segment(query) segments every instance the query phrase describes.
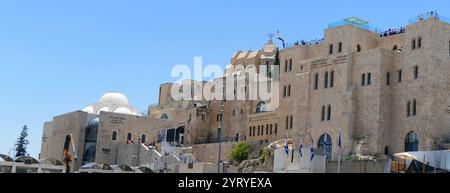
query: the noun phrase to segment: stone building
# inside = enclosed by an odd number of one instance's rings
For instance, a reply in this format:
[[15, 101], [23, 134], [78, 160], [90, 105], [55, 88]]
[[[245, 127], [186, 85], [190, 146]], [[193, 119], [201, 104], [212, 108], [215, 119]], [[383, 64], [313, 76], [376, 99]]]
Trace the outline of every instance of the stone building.
[[[128, 104], [126, 97], [119, 93], [108, 93], [97, 103], [89, 106], [82, 110], [58, 116], [44, 125], [41, 157], [61, 159], [64, 136], [71, 132], [75, 138], [79, 161], [73, 164], [78, 168], [84, 163], [95, 161], [117, 164], [119, 146], [130, 141], [155, 144], [166, 142], [174, 146], [202, 146], [202, 149], [214, 148], [215, 153], [218, 141], [234, 143], [245, 140], [254, 144], [265, 145], [276, 140], [289, 138], [291, 146], [298, 147], [301, 140], [306, 147], [313, 143], [314, 148], [324, 151], [328, 160], [336, 160], [338, 156], [338, 130], [342, 131], [343, 154], [382, 155], [406, 151], [433, 150], [448, 147], [450, 128], [450, 24], [434, 16], [412, 21], [405, 28], [395, 33], [380, 33], [374, 30], [363, 20], [351, 18], [330, 25], [324, 32], [324, 40], [311, 44], [300, 42], [281, 50], [270, 40], [258, 51], [239, 51], [232, 55], [230, 68], [226, 70], [223, 77], [219, 77], [210, 82], [205, 81], [185, 80], [181, 84], [167, 83], [160, 85], [158, 104], [148, 106], [148, 115], [143, 116], [133, 107]], [[223, 99], [205, 99], [196, 95], [198, 91], [206, 88], [213, 92], [224, 91], [228, 95]], [[263, 84], [277, 85], [269, 91], [270, 98], [253, 97], [253, 90]], [[172, 91], [174, 87], [189, 98], [175, 101]], [[195, 157], [215, 159], [201, 151]], [[246, 72], [252, 69], [258, 73], [253, 76]], [[221, 141], [217, 129], [221, 128]], [[223, 151], [228, 153], [231, 145]], [[237, 96], [246, 96], [241, 101]]]

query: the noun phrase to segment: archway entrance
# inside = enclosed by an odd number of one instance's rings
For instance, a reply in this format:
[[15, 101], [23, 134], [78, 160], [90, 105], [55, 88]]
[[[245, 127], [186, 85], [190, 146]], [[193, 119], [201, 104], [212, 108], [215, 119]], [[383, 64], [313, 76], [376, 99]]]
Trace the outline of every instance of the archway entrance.
[[330, 135], [326, 134], [325, 134], [321, 136], [318, 143], [318, 149], [320, 149], [324, 151], [327, 160], [331, 160], [332, 158], [332, 139]]
[[419, 142], [417, 133], [413, 131], [412, 131], [408, 133], [405, 140], [405, 150], [406, 152], [413, 151], [418, 151], [418, 146]]

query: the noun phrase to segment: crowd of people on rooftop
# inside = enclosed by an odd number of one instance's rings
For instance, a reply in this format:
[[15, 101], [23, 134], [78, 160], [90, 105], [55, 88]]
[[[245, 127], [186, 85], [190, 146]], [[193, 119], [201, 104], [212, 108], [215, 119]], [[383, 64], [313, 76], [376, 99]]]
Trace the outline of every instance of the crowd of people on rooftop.
[[439, 16], [437, 11], [429, 11], [431, 12], [427, 12], [425, 15], [421, 14], [418, 16], [418, 18], [420, 21], [426, 19], [430, 18], [434, 18], [439, 19]]
[[316, 39], [311, 41], [306, 41], [304, 40], [298, 41], [294, 44], [296, 45], [305, 45], [303, 46], [317, 45], [324, 41], [324, 38], [320, 39]]
[[380, 33], [380, 37], [385, 37], [395, 35], [400, 34], [405, 32], [405, 27], [399, 27], [401, 28], [394, 29], [390, 29]]

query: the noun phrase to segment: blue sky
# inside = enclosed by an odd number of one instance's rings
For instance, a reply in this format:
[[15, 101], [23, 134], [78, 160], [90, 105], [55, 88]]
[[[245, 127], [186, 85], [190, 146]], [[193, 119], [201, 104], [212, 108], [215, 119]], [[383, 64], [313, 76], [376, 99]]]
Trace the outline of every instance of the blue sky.
[[29, 151], [31, 155], [37, 157], [40, 150], [43, 123], [52, 119], [53, 116], [81, 109], [87, 105], [96, 102], [102, 94], [108, 91], [119, 91], [125, 93], [133, 105], [144, 111], [148, 105], [157, 102], [159, 84], [176, 80], [170, 77], [171, 67], [177, 64], [192, 65], [194, 56], [202, 56], [204, 64], [213, 64], [226, 65], [234, 52], [238, 50], [257, 49], [268, 40], [267, 33], [279, 30], [288, 42], [294, 42], [301, 39], [309, 40], [323, 38], [323, 31], [329, 24], [351, 16], [355, 16], [369, 21], [371, 26], [383, 29], [398, 27], [408, 24], [408, 20], [422, 13], [433, 10], [438, 10], [440, 14], [450, 17], [450, 2], [445, 0], [424, 0], [396, 1], [380, 0], [367, 2], [357, 1], [334, 0], [298, 1], [245, 1], [231, 0], [215, 1], [199, 0], [195, 1], [93, 0], [61, 1], [53, 0], [28, 1], [0, 0], [0, 105], [3, 110], [0, 113], [0, 153], [7, 154], [17, 138], [24, 123], [30, 127], [30, 139]]

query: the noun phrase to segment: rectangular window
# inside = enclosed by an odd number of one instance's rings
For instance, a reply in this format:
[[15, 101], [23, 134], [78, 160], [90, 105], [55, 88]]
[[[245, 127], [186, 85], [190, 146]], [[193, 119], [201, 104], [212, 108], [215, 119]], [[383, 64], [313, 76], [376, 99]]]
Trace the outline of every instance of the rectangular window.
[[249, 135], [251, 138], [252, 134], [252, 127], [250, 127], [249, 130]]
[[287, 96], [291, 96], [291, 85], [288, 85], [288, 87]]
[[334, 85], [334, 71], [331, 71], [330, 78], [330, 87], [332, 88]]
[[292, 71], [292, 64], [293, 60], [291, 58], [289, 61], [289, 71]]
[[418, 79], [419, 70], [418, 66], [415, 66], [414, 69], [414, 79]]
[[285, 130], [288, 130], [289, 128], [289, 116], [287, 116], [286, 119], [286, 125]]
[[277, 135], [278, 129], [278, 124], [276, 122], [274, 130], [274, 134]]
[[363, 73], [361, 77], [361, 85], [364, 86], [365, 86], [365, 82], [366, 78], [365, 77], [365, 73]]
[[338, 52], [341, 53], [342, 51], [342, 42], [339, 42], [338, 47]]
[[401, 82], [402, 80], [402, 70], [399, 70], [398, 73], [398, 82]]
[[270, 124], [270, 135], [274, 134], [273, 133], [273, 126], [274, 125]]
[[328, 105], [328, 118], [327, 119], [328, 121], [331, 120], [331, 105]]
[[257, 136], [261, 135], [260, 134], [260, 125], [258, 125], [258, 129]]
[[315, 84], [314, 82], [315, 86], [314, 84], [314, 89], [317, 90], [319, 86], [319, 75], [317, 72], [315, 75]]
[[386, 84], [389, 85], [390, 85], [390, 75], [389, 71], [386, 75]]
[[253, 129], [253, 135], [251, 136], [255, 136], [256, 130], [256, 126], [254, 126]]
[[416, 101], [414, 98], [413, 102], [412, 115], [412, 116], [416, 116], [416, 111], [417, 109], [416, 106], [417, 108], [416, 104], [417, 106]]
[[367, 85], [371, 85], [371, 73], [367, 73]]
[[266, 125], [266, 135], [270, 134], [269, 133], [269, 125]]
[[413, 39], [412, 42], [412, 50], [416, 49], [416, 39]]
[[285, 60], [285, 72], [287, 72], [288, 66], [288, 62], [289, 61]]
[[329, 55], [332, 55], [333, 53], [333, 44], [330, 44], [329, 47]]
[[408, 101], [407, 106], [407, 116], [408, 118], [411, 114], [411, 103], [412, 102]]
[[288, 128], [292, 129], [293, 127], [293, 116], [290, 116], [290, 127]]
[[321, 117], [321, 121], [325, 121], [325, 106], [322, 106]]
[[328, 88], [328, 72], [326, 72], [324, 76], [324, 88]]
[[287, 92], [286, 87], [285, 85], [283, 88], [283, 97], [286, 97]]

